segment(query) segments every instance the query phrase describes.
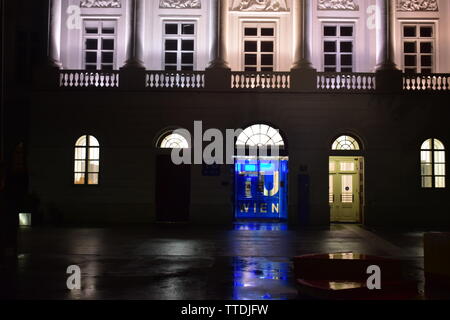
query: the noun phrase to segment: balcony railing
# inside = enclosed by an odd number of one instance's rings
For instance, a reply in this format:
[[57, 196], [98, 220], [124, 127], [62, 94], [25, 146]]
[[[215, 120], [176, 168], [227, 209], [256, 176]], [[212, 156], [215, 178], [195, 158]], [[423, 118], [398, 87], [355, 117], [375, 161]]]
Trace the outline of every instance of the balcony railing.
[[232, 72], [231, 77], [231, 88], [234, 89], [290, 89], [290, 72]]
[[[204, 71], [140, 71], [129, 78], [129, 70], [126, 78], [122, 70], [108, 71], [68, 70], [58, 70], [58, 84], [59, 88], [76, 89], [123, 89], [127, 91], [130, 87], [140, 89], [148, 89], [169, 90], [173, 89], [194, 90], [212, 90], [219, 89], [223, 90], [293, 91], [316, 92], [371, 92], [387, 90], [377, 86], [377, 81], [381, 81], [377, 73], [349, 73], [309, 72], [307, 78], [300, 73], [282, 72], [220, 72], [211, 69]], [[401, 80], [395, 72], [392, 76], [397, 77], [394, 83], [395, 88], [388, 88], [388, 90], [418, 92], [431, 91], [450, 92], [450, 74], [403, 74]], [[119, 82], [122, 75], [123, 83]], [[40, 82], [43, 78], [37, 78]], [[132, 83], [128, 83], [130, 78]]]
[[94, 71], [72, 70], [60, 70], [60, 87], [69, 88], [119, 88], [119, 71]]
[[167, 88], [176, 88], [197, 89], [201, 89], [205, 87], [205, 72], [199, 71], [146, 71], [146, 88], [158, 88], [162, 89]]
[[427, 90], [436, 91], [450, 91], [450, 74], [404, 74], [403, 79], [403, 89], [411, 91], [423, 91]]
[[320, 91], [370, 91], [376, 89], [376, 77], [374, 73], [318, 73], [317, 78], [317, 89]]

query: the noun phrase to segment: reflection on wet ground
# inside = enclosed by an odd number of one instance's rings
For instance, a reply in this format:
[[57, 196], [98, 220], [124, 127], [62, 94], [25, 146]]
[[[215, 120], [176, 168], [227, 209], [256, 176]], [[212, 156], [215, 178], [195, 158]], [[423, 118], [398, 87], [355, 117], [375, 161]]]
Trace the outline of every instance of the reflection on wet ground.
[[[122, 228], [44, 228], [22, 229], [20, 236], [20, 255], [16, 263], [8, 263], [1, 266], [0, 277], [1, 299], [119, 299], [188, 300], [221, 299], [251, 300], [276, 299], [297, 299], [295, 284], [293, 277], [291, 258], [297, 255], [316, 253], [353, 252], [404, 259], [409, 264], [408, 275], [423, 285], [423, 265], [422, 232], [404, 232], [397, 230], [372, 232], [358, 226], [336, 225], [326, 228], [304, 229], [291, 229], [286, 224], [254, 223], [238, 223], [227, 228], [204, 226], [151, 225], [147, 226]], [[67, 268], [70, 264], [80, 266], [82, 274], [82, 290], [67, 291]]]

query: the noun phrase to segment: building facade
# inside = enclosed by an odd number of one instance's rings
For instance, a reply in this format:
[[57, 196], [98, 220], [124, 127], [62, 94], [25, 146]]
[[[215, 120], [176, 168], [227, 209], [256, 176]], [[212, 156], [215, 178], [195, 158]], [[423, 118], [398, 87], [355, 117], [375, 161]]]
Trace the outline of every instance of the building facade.
[[[36, 72], [30, 117], [29, 165], [32, 191], [40, 201], [39, 209], [49, 221], [56, 218], [68, 222], [91, 222], [140, 223], [163, 222], [225, 223], [238, 219], [267, 219], [305, 225], [325, 225], [331, 222], [362, 223], [369, 225], [450, 225], [446, 168], [446, 149], [449, 145], [450, 38], [450, 3], [442, 0], [208, 0], [54, 0], [49, 2], [50, 17], [48, 66]], [[180, 151], [187, 157], [217, 141], [207, 135], [210, 128], [216, 128], [225, 136], [228, 129], [243, 129], [232, 137], [232, 151], [224, 145], [222, 150], [233, 161], [175, 165], [169, 155]], [[255, 147], [278, 146], [278, 155], [253, 156], [236, 151]]]

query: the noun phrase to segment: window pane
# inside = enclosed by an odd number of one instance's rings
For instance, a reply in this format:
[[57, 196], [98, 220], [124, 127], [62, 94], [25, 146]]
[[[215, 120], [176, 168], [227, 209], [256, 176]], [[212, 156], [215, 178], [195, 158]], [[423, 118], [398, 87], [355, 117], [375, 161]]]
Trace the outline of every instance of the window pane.
[[178, 50], [178, 40], [166, 40], [165, 43], [165, 50], [175, 51]]
[[183, 24], [182, 27], [182, 34], [187, 35], [193, 35], [195, 32], [195, 25], [193, 24]]
[[353, 72], [353, 68], [345, 67], [341, 67], [341, 72]]
[[98, 174], [94, 174], [96, 173], [92, 174], [89, 174], [88, 177], [88, 184], [91, 185], [97, 185], [98, 183]]
[[83, 148], [75, 148], [75, 159], [78, 160], [85, 160], [86, 158], [86, 148], [82, 147]]
[[177, 53], [165, 53], [165, 62], [168, 63], [174, 64], [177, 63]]
[[182, 50], [187, 51], [193, 51], [194, 49], [194, 40], [182, 40]]
[[252, 72], [257, 71], [257, 68], [255, 67], [245, 67], [245, 71]]
[[97, 53], [95, 52], [86, 52], [86, 63], [96, 63], [97, 61]]
[[85, 174], [83, 173], [75, 173], [74, 178], [74, 184], [78, 185], [82, 185], [85, 184]]
[[89, 50], [97, 50], [98, 47], [97, 46], [98, 44], [97, 39], [86, 39], [86, 49]]
[[261, 52], [273, 52], [274, 50], [274, 43], [271, 41], [262, 41], [261, 44]]
[[88, 168], [88, 173], [98, 173], [99, 171], [99, 161], [89, 161]]
[[421, 26], [420, 29], [420, 37], [432, 37], [433, 35], [433, 28], [430, 26]]
[[404, 37], [416, 37], [416, 26], [404, 26]]
[[178, 34], [178, 24], [166, 24], [165, 27], [165, 33], [168, 34]]
[[105, 50], [114, 50], [114, 40], [112, 39], [103, 39], [102, 42], [102, 49]]
[[336, 42], [334, 41], [325, 41], [324, 44], [324, 52], [336, 52]]
[[336, 55], [326, 54], [325, 55], [325, 65], [336, 65]]
[[273, 65], [273, 54], [265, 54], [261, 55], [261, 64], [264, 65]]
[[193, 66], [191, 65], [189, 66], [183, 66], [182, 65], [181, 70], [186, 71], [193, 71]]
[[104, 34], [114, 34], [115, 32], [115, 28], [113, 27], [103, 27], [102, 32]]
[[353, 43], [351, 42], [341, 42], [340, 45], [340, 52], [345, 52], [345, 53], [349, 52], [353, 52]]
[[96, 160], [100, 159], [100, 155], [99, 148], [89, 148], [89, 160]]
[[436, 189], [437, 188], [445, 188], [446, 186], [445, 181], [445, 177], [436, 177], [435, 182]]
[[432, 43], [430, 42], [422, 42], [420, 45], [420, 52], [423, 53], [429, 53], [431, 54], [433, 52]]
[[248, 65], [256, 65], [257, 63], [257, 55], [255, 54], [246, 54], [245, 57], [245, 64]]
[[85, 161], [75, 161], [74, 170], [75, 173], [81, 173], [85, 172]]
[[261, 36], [274, 36], [274, 29], [272, 28], [262, 28], [261, 31]]
[[176, 71], [177, 69], [176, 65], [166, 65], [165, 68], [166, 71]]
[[342, 55], [341, 58], [341, 65], [345, 66], [352, 65], [353, 63], [352, 55]]
[[343, 26], [339, 29], [341, 30], [341, 34], [339, 35], [344, 36], [349, 36], [349, 37], [353, 36], [353, 27], [351, 26]]
[[435, 151], [435, 159], [434, 159], [436, 163], [445, 163], [445, 151]]
[[430, 151], [422, 151], [421, 154], [421, 162], [424, 163], [431, 163], [432, 159], [432, 152]]
[[324, 26], [324, 36], [336, 36], [337, 34], [337, 27], [335, 26]]
[[444, 176], [446, 175], [445, 164], [436, 164], [435, 167], [435, 175], [440, 176]]
[[334, 67], [325, 67], [324, 70], [324, 72], [336, 72], [336, 68]]
[[417, 63], [416, 56], [415, 56], [408, 55], [404, 57], [405, 62], [405, 66], [417, 66]]
[[181, 63], [184, 64], [193, 64], [193, 61], [194, 57], [193, 53], [182, 53], [182, 59]]
[[405, 42], [404, 45], [404, 52], [407, 53], [416, 53], [417, 51], [417, 47], [416, 42]]
[[422, 187], [425, 188], [431, 188], [433, 187], [432, 182], [432, 177], [422, 177]]
[[273, 67], [261, 67], [261, 71], [269, 72], [273, 71]]
[[433, 175], [432, 168], [432, 164], [422, 164], [421, 167], [421, 175], [424, 176], [429, 176]]
[[421, 56], [421, 65], [425, 67], [431, 67], [432, 65], [432, 57], [430, 56]]
[[244, 48], [245, 52], [257, 52], [257, 42], [255, 41], [245, 41], [244, 45], [245, 49]]
[[87, 34], [98, 34], [98, 27], [93, 27], [87, 26], [85, 30]]
[[245, 28], [244, 32], [245, 36], [257, 36], [257, 28]]
[[102, 63], [108, 64], [113, 63], [114, 56], [112, 52], [103, 52], [102, 55]]

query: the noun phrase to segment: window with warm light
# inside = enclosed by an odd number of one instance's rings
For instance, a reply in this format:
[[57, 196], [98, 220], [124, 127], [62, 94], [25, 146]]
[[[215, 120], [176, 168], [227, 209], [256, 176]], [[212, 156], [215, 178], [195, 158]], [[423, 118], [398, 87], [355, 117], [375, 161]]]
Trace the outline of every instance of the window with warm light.
[[360, 146], [356, 139], [352, 137], [347, 135], [342, 135], [344, 136], [341, 136], [335, 140], [332, 146], [332, 150], [343, 151], [347, 151], [356, 150], [354, 151], [360, 150]]
[[239, 135], [237, 139], [236, 146], [247, 147], [251, 147], [258, 146], [256, 147], [269, 146], [276, 146], [283, 147], [284, 143], [283, 139], [278, 130], [271, 127], [267, 125], [261, 124], [257, 124], [247, 128]]
[[422, 144], [421, 151], [421, 180], [422, 188], [430, 189], [431, 188], [441, 189], [446, 187], [446, 169], [445, 152], [445, 148], [443, 143], [437, 139], [428, 139]]
[[98, 185], [99, 183], [100, 152], [100, 146], [98, 141], [94, 136], [86, 135], [79, 138], [75, 146], [75, 155], [74, 178], [74, 185]]
[[160, 142], [158, 145], [159, 148], [164, 149], [187, 149], [189, 148], [189, 144], [186, 138], [183, 136], [177, 133], [170, 133], [162, 138], [161, 140], [160, 138]]

